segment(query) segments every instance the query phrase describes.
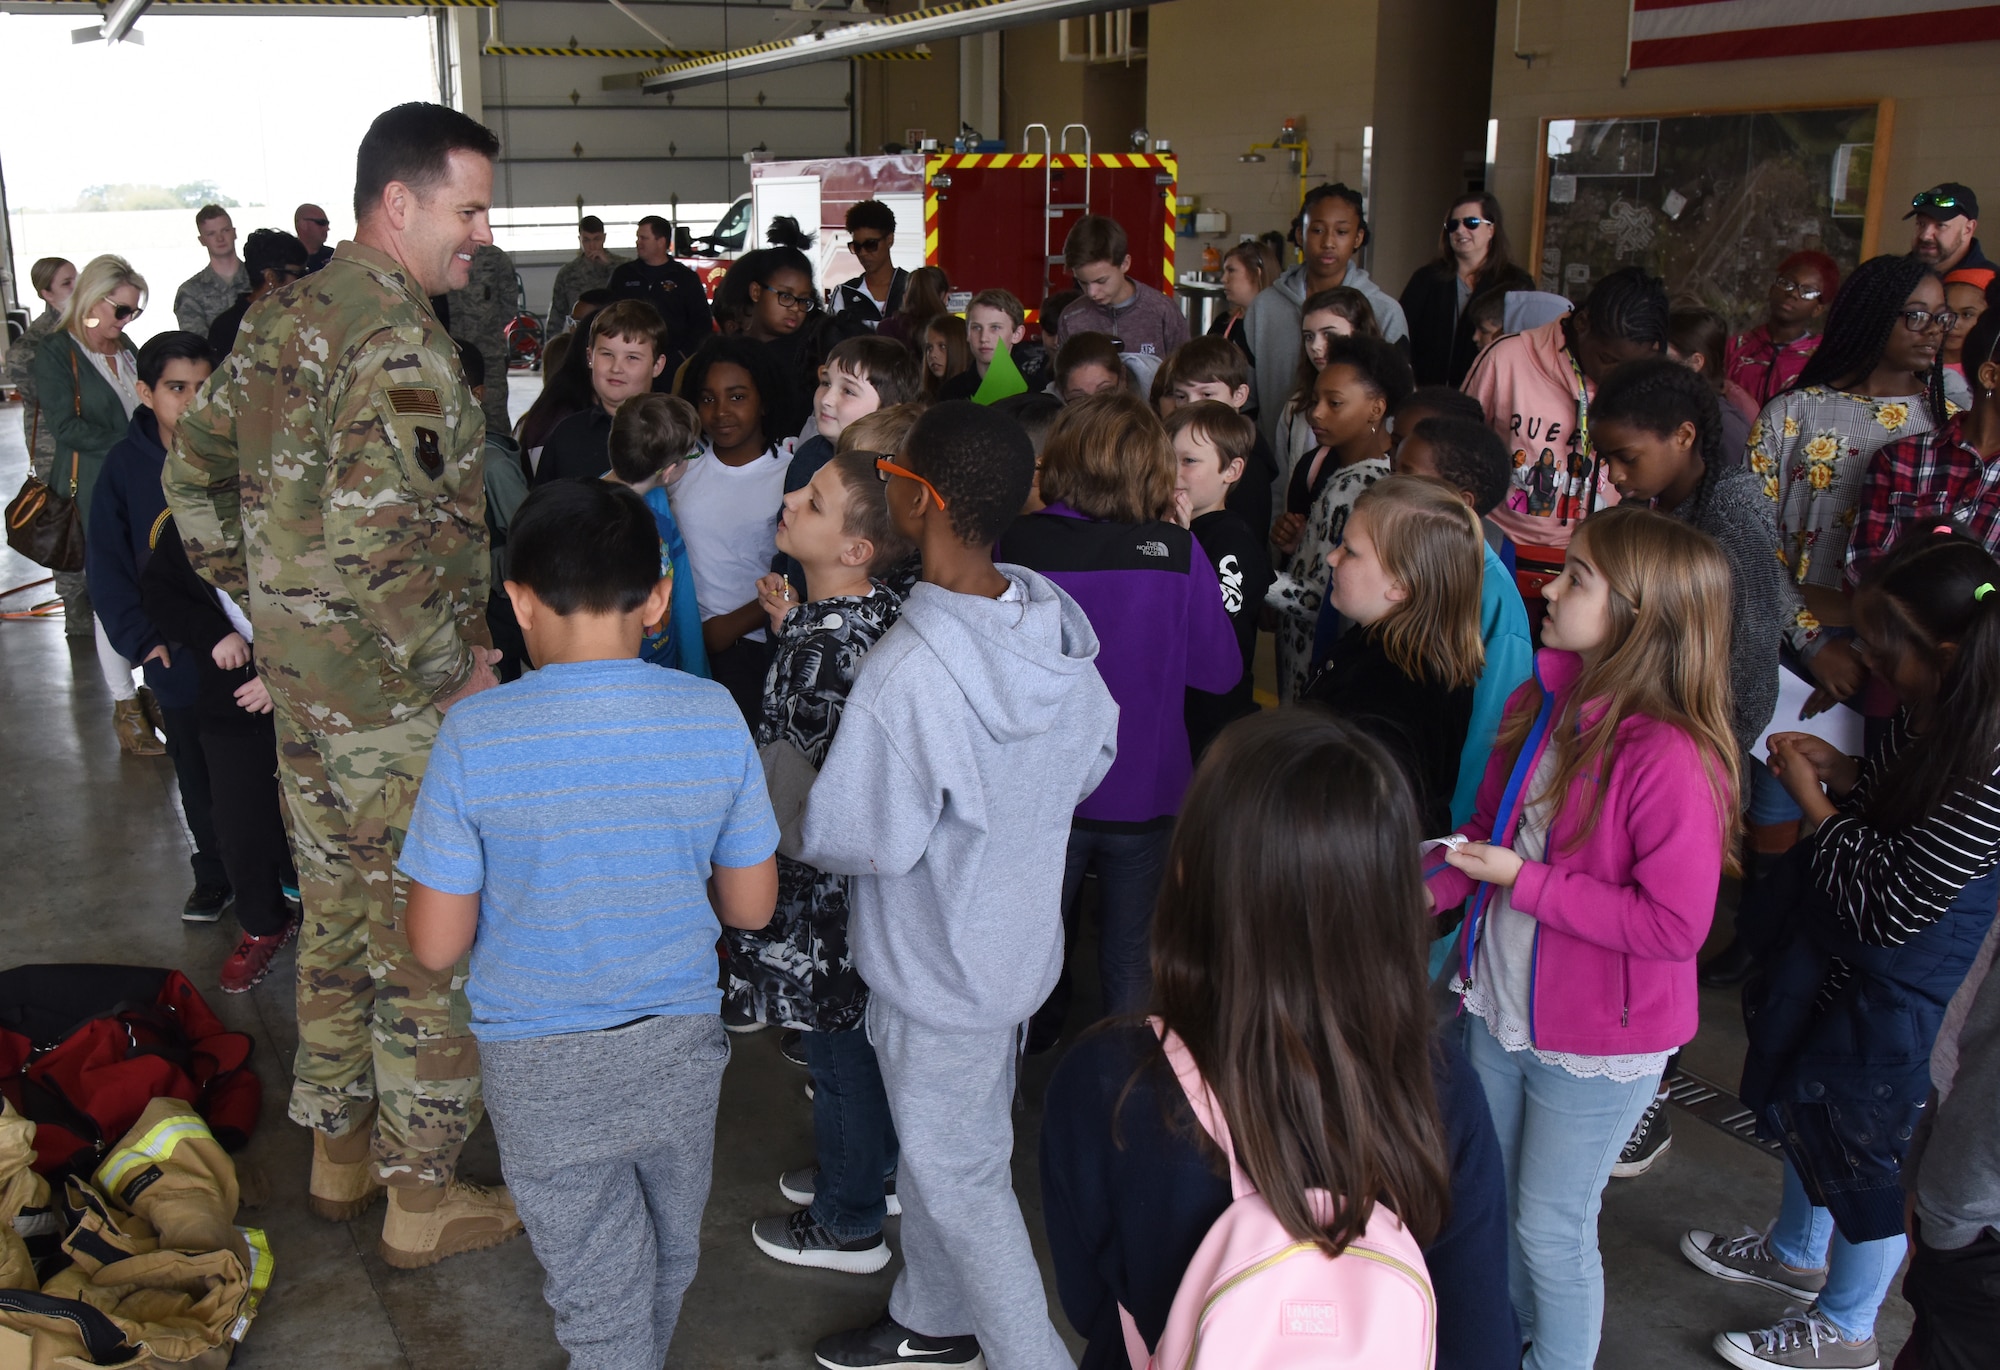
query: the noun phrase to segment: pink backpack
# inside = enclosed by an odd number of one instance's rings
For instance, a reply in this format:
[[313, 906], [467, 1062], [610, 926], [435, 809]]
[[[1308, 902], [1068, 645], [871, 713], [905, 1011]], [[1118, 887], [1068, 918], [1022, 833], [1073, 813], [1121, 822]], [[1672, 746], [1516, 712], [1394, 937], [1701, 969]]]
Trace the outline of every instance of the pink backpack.
[[[1183, 1042], [1156, 1018], [1151, 1021], [1199, 1123], [1229, 1159], [1234, 1200], [1210, 1229], [1180, 1282], [1158, 1347], [1150, 1356], [1130, 1313], [1119, 1309], [1133, 1370], [1202, 1370], [1214, 1367], [1271, 1369], [1365, 1367], [1371, 1370], [1434, 1370], [1436, 1303], [1422, 1254], [1415, 1240], [1386, 1206], [1378, 1202], [1364, 1234], [1331, 1260], [1313, 1243], [1299, 1242], [1286, 1231], [1236, 1161], [1225, 1119]], [[1337, 1200], [1315, 1189], [1309, 1196], [1317, 1215], [1331, 1214]]]

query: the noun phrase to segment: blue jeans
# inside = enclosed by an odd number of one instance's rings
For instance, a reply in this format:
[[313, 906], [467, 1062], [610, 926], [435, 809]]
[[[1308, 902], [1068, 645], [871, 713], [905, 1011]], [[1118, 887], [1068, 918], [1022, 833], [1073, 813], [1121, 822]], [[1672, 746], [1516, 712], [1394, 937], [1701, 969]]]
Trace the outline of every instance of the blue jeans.
[[806, 1031], [801, 1038], [814, 1088], [813, 1106], [818, 1168], [811, 1217], [844, 1242], [864, 1238], [880, 1233], [886, 1213], [884, 1181], [895, 1174], [899, 1157], [898, 1143], [876, 1057], [862, 1026], [839, 1032]]
[[1803, 816], [1803, 811], [1782, 783], [1770, 773], [1768, 765], [1760, 759], [1746, 755], [1744, 762], [1749, 778], [1750, 799], [1746, 816], [1747, 823], [1752, 826], [1764, 826], [1799, 821]]
[[1523, 1370], [1591, 1370], [1597, 1356], [1604, 1306], [1603, 1268], [1597, 1240], [1602, 1194], [1616, 1160], [1657, 1091], [1658, 1076], [1627, 1082], [1578, 1077], [1540, 1060], [1532, 1051], [1505, 1051], [1480, 1017], [1465, 1015], [1466, 1052], [1485, 1090], [1499, 1142], [1508, 1192], [1510, 1222], [1509, 1287], [1523, 1339], [1532, 1343]]
[[1062, 896], [1066, 944], [1064, 969], [1053, 991], [1031, 1019], [1031, 1050], [1041, 1050], [1056, 1039], [1068, 1015], [1072, 991], [1070, 967], [1081, 922], [1081, 892], [1085, 874], [1094, 870], [1097, 875], [1100, 940], [1098, 959], [1103, 1011], [1106, 1015], [1143, 1010], [1150, 995], [1150, 923], [1171, 836], [1171, 826], [1137, 832], [1108, 832], [1073, 826], [1068, 841]]
[[1814, 1207], [1789, 1161], [1783, 1167], [1783, 1189], [1779, 1216], [1770, 1238], [1771, 1251], [1785, 1264], [1800, 1270], [1827, 1269], [1829, 1278], [1814, 1308], [1849, 1341], [1863, 1341], [1873, 1335], [1876, 1316], [1904, 1256], [1908, 1239], [1902, 1235], [1854, 1244], [1839, 1234], [1829, 1210]]

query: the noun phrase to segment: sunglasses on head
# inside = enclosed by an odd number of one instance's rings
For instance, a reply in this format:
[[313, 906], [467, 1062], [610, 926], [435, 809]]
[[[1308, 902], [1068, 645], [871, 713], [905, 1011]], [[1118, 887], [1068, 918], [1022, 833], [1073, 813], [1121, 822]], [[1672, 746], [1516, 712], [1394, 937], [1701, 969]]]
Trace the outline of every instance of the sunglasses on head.
[[1468, 216], [1461, 218], [1447, 218], [1444, 222], [1444, 228], [1446, 232], [1453, 232], [1458, 230], [1462, 227], [1468, 230], [1474, 230], [1492, 221], [1479, 216]]
[[1914, 210], [1921, 211], [1931, 209], [1955, 210], [1959, 208], [1958, 198], [1952, 194], [1933, 191], [1925, 191], [1914, 196], [1911, 203]]

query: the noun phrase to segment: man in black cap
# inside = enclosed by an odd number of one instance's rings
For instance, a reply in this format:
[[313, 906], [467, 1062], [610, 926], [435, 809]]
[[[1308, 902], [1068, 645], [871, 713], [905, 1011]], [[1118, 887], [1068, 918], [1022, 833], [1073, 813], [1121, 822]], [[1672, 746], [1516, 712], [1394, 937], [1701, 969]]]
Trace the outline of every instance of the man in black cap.
[[1976, 237], [1979, 210], [1975, 193], [1962, 183], [1944, 182], [1913, 197], [1911, 210], [1904, 218], [1917, 220], [1911, 254], [1933, 266], [1940, 274], [1959, 269], [1994, 269], [1994, 263], [1985, 257]]

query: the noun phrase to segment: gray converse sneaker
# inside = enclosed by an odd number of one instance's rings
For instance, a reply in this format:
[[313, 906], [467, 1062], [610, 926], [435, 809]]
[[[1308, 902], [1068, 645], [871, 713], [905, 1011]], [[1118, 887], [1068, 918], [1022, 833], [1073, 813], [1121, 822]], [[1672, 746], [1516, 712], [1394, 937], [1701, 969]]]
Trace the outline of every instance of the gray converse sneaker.
[[1751, 1331], [1717, 1334], [1712, 1345], [1725, 1362], [1742, 1370], [1769, 1370], [1773, 1367], [1784, 1367], [1788, 1370], [1880, 1370], [1877, 1340], [1872, 1336], [1862, 1343], [1844, 1342], [1837, 1329], [1814, 1313], [1794, 1308], [1773, 1327]]
[[789, 1264], [860, 1274], [876, 1273], [890, 1262], [891, 1252], [882, 1233], [878, 1232], [869, 1237], [843, 1242], [811, 1217], [810, 1210], [801, 1210], [786, 1216], [758, 1219], [752, 1225], [753, 1242], [768, 1256]]
[[[808, 1207], [815, 1202], [818, 1171], [816, 1164], [785, 1172], [780, 1177], [779, 1188], [784, 1197], [795, 1204]], [[884, 1182], [887, 1217], [900, 1217], [902, 1210], [896, 1191], [896, 1177], [892, 1174]]]
[[1697, 1229], [1684, 1233], [1680, 1241], [1681, 1252], [1698, 1269], [1722, 1279], [1755, 1284], [1811, 1302], [1817, 1298], [1827, 1279], [1827, 1270], [1797, 1271], [1782, 1263], [1769, 1248], [1769, 1229], [1762, 1233], [1747, 1231], [1734, 1239]]

